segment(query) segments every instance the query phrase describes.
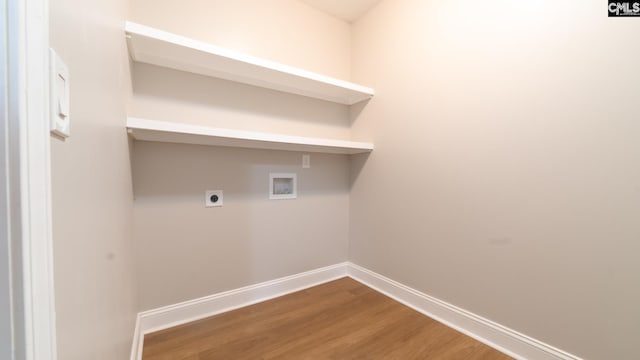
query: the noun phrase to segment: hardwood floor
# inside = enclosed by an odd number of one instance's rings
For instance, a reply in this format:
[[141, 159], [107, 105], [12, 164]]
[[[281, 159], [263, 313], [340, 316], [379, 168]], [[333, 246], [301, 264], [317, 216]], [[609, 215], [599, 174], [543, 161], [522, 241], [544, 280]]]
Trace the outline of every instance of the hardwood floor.
[[471, 338], [441, 324], [349, 278], [345, 278], [261, 303], [144, 336], [143, 360], [284, 359], [509, 359], [511, 358]]

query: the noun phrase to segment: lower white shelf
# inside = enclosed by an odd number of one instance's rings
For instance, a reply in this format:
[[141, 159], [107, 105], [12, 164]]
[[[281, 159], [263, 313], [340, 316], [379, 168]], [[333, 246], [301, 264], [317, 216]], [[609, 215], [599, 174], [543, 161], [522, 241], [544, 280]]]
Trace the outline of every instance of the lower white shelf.
[[162, 142], [222, 146], [248, 148], [278, 150], [346, 154], [370, 153], [373, 149], [373, 143], [358, 142], [330, 139], [293, 136], [279, 134], [255, 132], [210, 127], [128, 117], [127, 122], [127, 128], [130, 135], [136, 140]]

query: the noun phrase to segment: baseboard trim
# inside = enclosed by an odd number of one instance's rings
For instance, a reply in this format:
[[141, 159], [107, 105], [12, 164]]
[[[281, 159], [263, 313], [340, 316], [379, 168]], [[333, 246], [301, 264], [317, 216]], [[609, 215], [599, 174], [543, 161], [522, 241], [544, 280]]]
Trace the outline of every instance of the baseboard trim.
[[142, 353], [144, 337], [140, 329], [140, 314], [137, 314], [136, 319], [133, 338], [131, 351], [130, 360], [142, 360]]
[[131, 360], [141, 360], [143, 347], [144, 335], [150, 333], [208, 317], [275, 298], [347, 276], [348, 263], [345, 262], [253, 285], [163, 307], [142, 312], [138, 314], [131, 355]]
[[578, 357], [465, 310], [411, 288], [353, 263], [346, 262], [314, 270], [197, 299], [142, 312], [138, 314], [136, 324], [130, 360], [141, 360], [145, 334], [179, 325], [229, 311], [278, 297], [347, 276], [368, 286], [440, 322], [517, 359], [548, 360], [583, 360]]
[[556, 360], [581, 360], [580, 358], [487, 319], [411, 288], [353, 263], [348, 263], [348, 276], [378, 291], [411, 308], [498, 350], [517, 359]]

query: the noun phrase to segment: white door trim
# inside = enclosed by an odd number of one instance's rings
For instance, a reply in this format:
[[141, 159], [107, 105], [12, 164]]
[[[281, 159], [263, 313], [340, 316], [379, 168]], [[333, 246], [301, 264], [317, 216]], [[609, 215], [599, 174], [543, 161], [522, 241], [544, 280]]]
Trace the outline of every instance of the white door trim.
[[6, 231], [9, 262], [10, 280], [8, 288], [0, 289], [3, 295], [9, 294], [12, 319], [11, 359], [44, 360], [56, 359], [55, 315], [53, 277], [53, 260], [51, 228], [51, 192], [48, 102], [48, 55], [49, 41], [47, 0], [0, 0], [6, 8], [3, 13], [7, 43], [2, 48], [7, 60], [6, 67], [6, 108], [3, 115], [6, 120], [2, 135], [6, 137], [0, 154], [6, 162], [2, 205], [7, 213]]
[[9, 241], [9, 200], [8, 147], [8, 130], [8, 94], [9, 90], [8, 75], [8, 10], [7, 0], [0, 0], [0, 14], [5, 14], [0, 17], [0, 142], [0, 259], [0, 359], [13, 359], [14, 349], [13, 322], [11, 279], [11, 249]]

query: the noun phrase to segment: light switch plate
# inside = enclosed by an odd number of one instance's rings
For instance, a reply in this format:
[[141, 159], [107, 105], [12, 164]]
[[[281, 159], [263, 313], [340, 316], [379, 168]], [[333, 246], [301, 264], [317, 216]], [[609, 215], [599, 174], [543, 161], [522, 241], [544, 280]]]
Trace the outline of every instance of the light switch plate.
[[69, 90], [70, 85], [68, 68], [54, 50], [50, 48], [50, 128], [51, 132], [66, 138], [70, 135], [70, 113]]

